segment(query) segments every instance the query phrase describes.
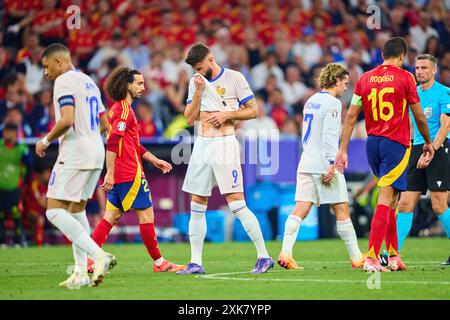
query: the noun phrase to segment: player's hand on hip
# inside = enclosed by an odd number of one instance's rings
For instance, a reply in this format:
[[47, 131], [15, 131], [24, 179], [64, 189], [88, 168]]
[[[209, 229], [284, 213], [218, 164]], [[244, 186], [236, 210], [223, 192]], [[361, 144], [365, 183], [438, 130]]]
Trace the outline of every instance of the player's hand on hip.
[[159, 159], [152, 164], [163, 172], [163, 174], [170, 172], [172, 169], [172, 168], [171, 164], [163, 160]]
[[36, 154], [41, 158], [43, 158], [45, 155], [45, 151], [48, 147], [42, 141], [38, 141], [36, 145], [35, 150]]
[[101, 190], [105, 191], [109, 191], [113, 188], [114, 184], [114, 176], [110, 174], [107, 172], [105, 176], [103, 184], [101, 186]]
[[194, 77], [194, 82], [196, 90], [198, 90], [202, 92], [205, 90], [205, 83], [202, 77], [198, 75]]
[[348, 157], [347, 153], [343, 152], [342, 150], [338, 150], [335, 161], [335, 168], [341, 173], [345, 172], [344, 171], [344, 169], [348, 168]]
[[327, 173], [323, 175], [322, 182], [323, 184], [328, 185], [330, 184], [333, 179], [335, 175], [335, 165], [331, 164], [330, 163], [329, 168]]

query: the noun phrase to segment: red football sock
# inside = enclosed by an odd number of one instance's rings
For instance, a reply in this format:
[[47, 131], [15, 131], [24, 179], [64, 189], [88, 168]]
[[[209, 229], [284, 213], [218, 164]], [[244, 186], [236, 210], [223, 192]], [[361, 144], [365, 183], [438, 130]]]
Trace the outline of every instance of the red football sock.
[[389, 224], [386, 235], [386, 247], [388, 251], [389, 256], [394, 256], [398, 255], [398, 237], [397, 233], [396, 216], [396, 210], [391, 208], [390, 213], [389, 220]]
[[35, 242], [38, 247], [42, 246], [43, 245], [44, 231], [44, 226], [42, 225], [36, 225], [35, 228], [34, 234], [35, 238]]
[[101, 247], [106, 240], [113, 226], [105, 219], [102, 219], [98, 224], [95, 229], [92, 235], [92, 239], [96, 242], [97, 245]]
[[157, 260], [162, 257], [161, 256], [158, 246], [157, 237], [155, 232], [154, 225], [153, 223], [146, 223], [138, 225], [140, 226], [140, 230], [141, 238], [143, 242], [146, 247], [148, 252], [153, 260]]
[[373, 259], [377, 259], [381, 246], [386, 234], [389, 224], [389, 217], [391, 209], [387, 206], [379, 204], [381, 205], [377, 205], [375, 212], [372, 219], [369, 241], [369, 250], [367, 256]]

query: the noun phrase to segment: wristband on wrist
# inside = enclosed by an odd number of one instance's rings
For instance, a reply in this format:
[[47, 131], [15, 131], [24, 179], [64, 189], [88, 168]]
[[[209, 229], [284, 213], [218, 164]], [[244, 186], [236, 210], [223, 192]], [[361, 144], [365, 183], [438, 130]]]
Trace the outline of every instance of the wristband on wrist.
[[46, 146], [48, 147], [51, 143], [48, 139], [46, 135], [44, 138], [42, 138], [41, 142]]

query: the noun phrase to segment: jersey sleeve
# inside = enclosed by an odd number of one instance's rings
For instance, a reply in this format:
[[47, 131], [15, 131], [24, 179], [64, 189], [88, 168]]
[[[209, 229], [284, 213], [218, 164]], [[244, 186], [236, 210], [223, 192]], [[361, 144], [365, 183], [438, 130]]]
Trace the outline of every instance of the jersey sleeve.
[[110, 122], [111, 128], [110, 135], [114, 135], [118, 136], [123, 137], [127, 128], [128, 124], [129, 115], [130, 111], [130, 106], [122, 105], [121, 103], [120, 107], [116, 108], [113, 113], [111, 119], [110, 117]]
[[362, 80], [362, 76], [357, 82], [355, 88], [354, 93], [351, 100], [351, 104], [356, 106], [358, 107], [362, 107], [362, 90], [361, 86]]
[[192, 77], [189, 82], [188, 91], [188, 96], [186, 101], [186, 105], [192, 103], [192, 99], [194, 94], [195, 88], [194, 77]]
[[341, 122], [341, 108], [342, 110], [341, 102], [336, 102], [336, 103], [327, 108], [327, 110], [325, 111], [322, 136], [323, 145], [322, 146], [325, 157], [328, 162], [332, 164], [334, 163], [336, 156], [336, 146], [339, 142], [339, 138]]
[[245, 104], [246, 102], [252, 98], [254, 98], [254, 95], [247, 80], [245, 78], [240, 72], [236, 72], [235, 91], [236, 96], [239, 102], [239, 105]]
[[450, 116], [450, 88], [446, 87], [445, 87], [444, 91], [441, 97], [442, 98], [440, 102], [440, 108], [441, 114], [446, 114]]
[[417, 85], [414, 77], [411, 73], [407, 72], [408, 75], [406, 81], [406, 99], [409, 105], [412, 105], [417, 103], [420, 102], [420, 101], [417, 90]]
[[67, 77], [60, 77], [55, 81], [54, 88], [54, 95], [56, 99], [57, 103], [57, 107], [62, 108], [66, 106], [71, 106], [75, 107], [74, 91], [71, 87], [69, 82], [67, 81]]

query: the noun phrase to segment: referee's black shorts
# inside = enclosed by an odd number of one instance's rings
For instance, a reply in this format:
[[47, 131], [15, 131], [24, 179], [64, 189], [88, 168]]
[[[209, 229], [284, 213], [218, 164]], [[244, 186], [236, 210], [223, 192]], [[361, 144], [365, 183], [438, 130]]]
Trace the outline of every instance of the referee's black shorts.
[[407, 191], [423, 192], [424, 195], [428, 190], [433, 191], [450, 191], [450, 150], [448, 138], [441, 147], [436, 151], [433, 159], [427, 167], [423, 169], [417, 169], [417, 163], [423, 151], [423, 144], [412, 146], [411, 154], [408, 166], [407, 181]]

